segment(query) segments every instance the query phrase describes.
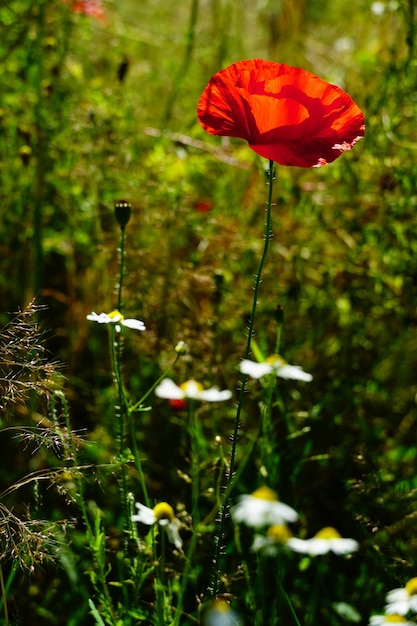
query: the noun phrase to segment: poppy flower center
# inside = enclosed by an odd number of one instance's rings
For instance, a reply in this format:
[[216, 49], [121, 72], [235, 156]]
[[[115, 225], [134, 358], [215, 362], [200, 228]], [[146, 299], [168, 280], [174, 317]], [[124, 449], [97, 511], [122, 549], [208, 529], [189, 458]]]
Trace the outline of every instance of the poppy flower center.
[[251, 495], [255, 498], [263, 500], [272, 501], [276, 501], [278, 500], [277, 496], [273, 490], [268, 487], [264, 486], [263, 486], [254, 491]]
[[327, 540], [340, 539], [341, 537], [337, 530], [332, 527], [326, 527], [321, 530], [314, 536], [316, 537], [314, 538]]

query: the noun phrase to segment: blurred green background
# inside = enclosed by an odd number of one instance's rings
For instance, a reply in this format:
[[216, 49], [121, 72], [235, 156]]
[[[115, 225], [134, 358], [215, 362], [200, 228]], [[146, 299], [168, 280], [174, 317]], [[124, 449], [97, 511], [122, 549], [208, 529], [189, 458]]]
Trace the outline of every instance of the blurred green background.
[[[417, 5], [413, 0], [250, 0], [104, 1], [102, 21], [71, 11], [71, 1], [9, 0], [0, 6], [0, 303], [1, 323], [35, 296], [48, 308], [40, 313], [51, 360], [60, 362], [74, 428], [87, 430], [86, 462], [106, 463], [115, 454], [114, 391], [105, 329], [86, 321], [87, 313], [114, 310], [117, 300], [119, 230], [114, 217], [114, 203], [125, 198], [134, 210], [126, 232], [125, 315], [145, 320], [147, 333], [126, 335], [124, 373], [130, 393], [138, 398], [166, 367], [179, 340], [187, 341], [191, 350], [172, 374], [177, 382], [191, 378], [236, 390], [254, 281], [261, 251], [267, 190], [263, 162], [243, 142], [207, 136], [195, 118], [199, 95], [213, 73], [236, 60], [258, 57], [302, 67], [345, 89], [366, 114], [366, 138], [328, 167], [317, 169], [277, 168], [272, 239], [263, 278], [255, 330], [258, 343], [268, 354], [275, 345], [274, 310], [279, 303], [284, 308], [283, 356], [315, 376], [312, 385], [280, 384], [281, 409], [275, 423], [280, 464], [277, 492], [303, 514], [302, 525], [310, 535], [326, 524], [361, 541], [361, 555], [342, 567], [338, 597], [354, 605], [366, 625], [370, 614], [382, 610], [385, 590], [401, 585], [416, 572], [417, 277], [416, 54]], [[15, 578], [10, 594], [14, 624], [89, 624], [82, 556], [73, 544], [71, 566], [45, 568]], [[152, 401], [156, 409], [142, 416], [137, 438], [148, 459], [145, 470], [154, 498], [187, 502], [187, 485], [180, 475], [188, 469], [180, 417], [161, 401]], [[4, 433], [2, 489], [33, 470], [57, 464], [50, 451], [25, 452]], [[234, 407], [202, 410], [201, 419], [207, 435], [207, 464], [216, 463], [215, 435], [227, 438], [233, 425]], [[242, 429], [243, 440], [255, 436], [259, 415], [257, 384], [252, 382]], [[117, 526], [117, 490], [108, 483], [106, 492], [94, 496], [107, 513], [109, 528]], [[36, 423], [39, 415], [30, 409], [2, 416], [2, 425]], [[47, 497], [41, 515], [57, 519], [66, 515], [61, 501]], [[241, 492], [257, 488], [255, 457], [242, 474]], [[293, 597], [308, 593], [310, 581], [299, 574]], [[323, 614], [323, 623], [344, 624], [340, 616]], [[208, 471], [201, 492], [210, 488], [211, 475]]]

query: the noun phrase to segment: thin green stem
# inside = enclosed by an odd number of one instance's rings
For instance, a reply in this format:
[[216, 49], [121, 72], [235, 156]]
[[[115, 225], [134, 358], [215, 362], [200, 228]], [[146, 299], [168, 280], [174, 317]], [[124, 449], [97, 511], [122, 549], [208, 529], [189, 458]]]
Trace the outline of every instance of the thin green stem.
[[[166, 543], [165, 530], [160, 528], [158, 535], [160, 539], [160, 555], [158, 563], [156, 570], [155, 585], [156, 615], [158, 619], [158, 626], [165, 626], [165, 604], [166, 600], [165, 591], [165, 549]], [[154, 556], [156, 556], [156, 545], [155, 534], [154, 537]]]
[[282, 597], [285, 601], [288, 607], [293, 618], [294, 622], [297, 626], [301, 626], [300, 622], [295, 611], [292, 603], [290, 598], [284, 588], [281, 580], [277, 575], [276, 577], [277, 583], [280, 589], [281, 595]]
[[159, 377], [146, 392], [135, 404], [129, 407], [129, 413], [132, 413], [140, 409], [140, 408], [143, 403], [159, 384], [170, 372], [173, 368], [182, 354], [178, 353], [175, 359], [168, 367]]
[[117, 387], [118, 398], [115, 411], [119, 424], [119, 457], [121, 461], [121, 472], [120, 493], [124, 514], [125, 528], [128, 528], [127, 480], [126, 474], [125, 457], [126, 429], [127, 401], [122, 380], [121, 367], [121, 350], [120, 346], [121, 340], [121, 330], [117, 333], [115, 324], [110, 324], [110, 344], [113, 372]]
[[[225, 534], [226, 522], [229, 511], [229, 501], [232, 483], [235, 472], [237, 443], [240, 426], [240, 421], [248, 376], [244, 373], [242, 376], [234, 427], [231, 439], [230, 467], [227, 475], [223, 502], [221, 507], [220, 516], [216, 540], [215, 554], [213, 559], [214, 571], [213, 578], [210, 590], [214, 597], [218, 595], [220, 559], [222, 554], [223, 539]], [[247, 340], [244, 358], [248, 359], [251, 347], [251, 342], [254, 330], [254, 324], [258, 299], [258, 294], [261, 281], [262, 271], [265, 263], [271, 236], [271, 220], [273, 189], [273, 182], [274, 172], [273, 161], [269, 161], [268, 177], [269, 189], [266, 217], [264, 241], [264, 246], [257, 274], [255, 280], [251, 315], [249, 322]]]
[[120, 269], [119, 273], [118, 296], [118, 303], [117, 308], [120, 313], [122, 313], [123, 305], [122, 297], [123, 291], [124, 270], [125, 260], [125, 229], [123, 228], [121, 229], [120, 246]]
[[197, 545], [200, 520], [200, 514], [198, 502], [199, 498], [199, 474], [200, 470], [199, 449], [199, 432], [196, 421], [196, 401], [190, 400], [188, 406], [188, 410], [189, 432], [191, 440], [191, 452], [190, 471], [192, 482], [191, 489], [193, 531], [189, 544], [180, 586], [177, 597], [177, 605], [174, 618], [171, 626], [179, 626], [182, 613], [184, 598], [192, 566], [193, 555]]
[[276, 380], [275, 373], [271, 373], [267, 379], [267, 386], [265, 389], [264, 405], [261, 414], [261, 439], [260, 444], [261, 448], [260, 455], [261, 467], [266, 476], [271, 476], [272, 467], [276, 462], [274, 451], [275, 445], [271, 420], [272, 401]]
[[139, 451], [136, 439], [136, 435], [134, 425], [134, 421], [132, 415], [135, 411], [140, 411], [144, 402], [162, 380], [166, 377], [177, 362], [181, 355], [182, 354], [177, 354], [175, 359], [139, 400], [134, 405], [130, 406], [126, 397], [123, 393], [123, 399], [127, 413], [129, 422], [131, 440], [135, 462], [146, 505], [150, 507], [150, 501], [146, 485], [142, 468], [142, 464], [139, 455]]
[[9, 621], [8, 608], [7, 599], [7, 595], [4, 581], [3, 572], [2, 568], [0, 563], [0, 579], [1, 595], [3, 600], [4, 614], [5, 622], [5, 626], [9, 626], [10, 622]]

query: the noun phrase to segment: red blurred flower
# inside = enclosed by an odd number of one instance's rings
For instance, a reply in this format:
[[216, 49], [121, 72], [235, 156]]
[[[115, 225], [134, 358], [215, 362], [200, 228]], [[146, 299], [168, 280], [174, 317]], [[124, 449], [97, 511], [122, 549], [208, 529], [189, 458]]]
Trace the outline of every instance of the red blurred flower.
[[182, 399], [169, 399], [168, 402], [170, 407], [174, 409], [175, 410], [183, 410], [187, 408], [187, 404], [186, 400]]
[[92, 17], [100, 21], [105, 21], [105, 18], [102, 1], [100, 0], [79, 0], [72, 2], [71, 10], [75, 13], [80, 13], [90, 17]]
[[196, 201], [195, 206], [196, 210], [201, 213], [206, 213], [212, 210], [213, 208], [213, 202], [206, 200], [200, 200]]
[[213, 75], [201, 96], [198, 105], [198, 117], [204, 129], [214, 135], [230, 136], [245, 139], [258, 155], [283, 165], [305, 167], [319, 166], [332, 162], [343, 152], [350, 150], [357, 141], [365, 135], [364, 115], [347, 93], [340, 88], [325, 81], [305, 70], [259, 59], [240, 61]]

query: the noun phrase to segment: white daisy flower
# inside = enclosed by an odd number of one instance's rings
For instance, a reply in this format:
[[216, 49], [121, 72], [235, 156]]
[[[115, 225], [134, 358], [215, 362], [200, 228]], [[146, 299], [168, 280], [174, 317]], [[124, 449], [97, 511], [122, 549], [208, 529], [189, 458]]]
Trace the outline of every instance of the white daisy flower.
[[411, 622], [407, 621], [403, 615], [392, 613], [384, 615], [375, 615], [370, 617], [369, 626], [391, 626], [394, 624], [398, 624], [402, 626], [416, 626]]
[[297, 512], [289, 506], [279, 501], [274, 491], [265, 486], [258, 489], [250, 495], [241, 495], [237, 504], [231, 508], [231, 515], [233, 520], [238, 523], [242, 522], [249, 526], [256, 528], [260, 528], [264, 526], [271, 526], [288, 522], [295, 522], [298, 518]]
[[247, 359], [243, 359], [240, 364], [240, 372], [253, 378], [258, 379], [270, 374], [274, 374], [278, 377], [309, 382], [313, 379], [312, 375], [304, 371], [300, 366], [290, 365], [279, 355], [272, 355], [262, 362], [255, 362]]
[[152, 509], [136, 501], [135, 505], [138, 510], [138, 514], [131, 516], [132, 521], [139, 522], [146, 525], [153, 525], [157, 523], [165, 529], [169, 539], [175, 546], [178, 550], [182, 550], [183, 543], [179, 533], [180, 521], [175, 516], [173, 508], [168, 503], [164, 502], [159, 503]]
[[178, 386], [170, 378], [166, 378], [155, 388], [155, 394], [161, 398], [171, 400], [183, 400], [188, 399], [212, 402], [215, 402], [229, 400], [232, 396], [232, 392], [228, 390], [220, 390], [216, 387], [214, 387], [204, 390], [201, 384], [193, 380], [189, 380]]
[[410, 611], [417, 612], [417, 576], [408, 581], [404, 588], [399, 588], [389, 591], [386, 597], [386, 601], [385, 612], [388, 614], [394, 614], [405, 615]]
[[133, 329], [142, 331], [146, 329], [143, 321], [129, 318], [125, 319], [123, 315], [119, 311], [115, 310], [109, 314], [103, 313], [98, 314], [94, 312], [86, 316], [89, 321], [93, 321], [102, 324], [113, 324], [116, 326], [116, 330], [120, 333], [120, 326], [124, 326]]
[[202, 622], [203, 626], [244, 626], [238, 614], [234, 611], [226, 600], [222, 598], [216, 598], [204, 612]]
[[281, 550], [287, 546], [292, 537], [292, 534], [287, 525], [283, 524], [276, 524], [269, 527], [267, 535], [255, 535], [251, 550], [256, 552], [259, 551], [268, 556], [276, 556]]
[[348, 538], [342, 538], [340, 534], [332, 527], [326, 527], [321, 530], [312, 538], [305, 540], [296, 538], [292, 538], [288, 543], [289, 547], [293, 550], [304, 554], [308, 554], [313, 556], [326, 554], [331, 551], [339, 555], [350, 554], [358, 549], [359, 545], [356, 540]]

